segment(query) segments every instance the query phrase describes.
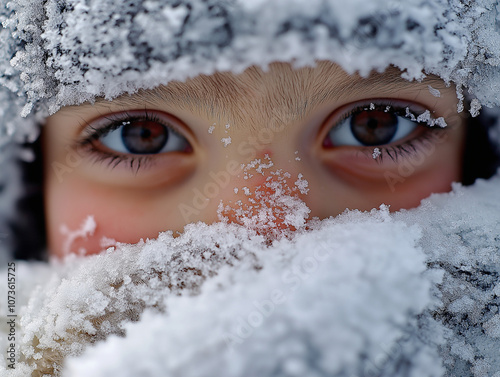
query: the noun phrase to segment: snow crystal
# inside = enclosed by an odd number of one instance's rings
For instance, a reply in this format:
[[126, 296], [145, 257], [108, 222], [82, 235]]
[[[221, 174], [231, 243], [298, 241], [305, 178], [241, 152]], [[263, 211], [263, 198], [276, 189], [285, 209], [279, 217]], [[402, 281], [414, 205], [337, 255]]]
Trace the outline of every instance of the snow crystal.
[[437, 126], [441, 128], [443, 128], [447, 127], [447, 124], [444, 118], [442, 117], [437, 117], [439, 118], [432, 119], [431, 124], [429, 125], [433, 126]]
[[226, 147], [231, 144], [231, 137], [226, 137], [228, 138], [222, 138], [221, 141], [224, 145], [224, 147]]
[[73, 252], [78, 252], [84, 254], [86, 250], [71, 250], [73, 243], [79, 238], [83, 238], [85, 239], [89, 236], [93, 235], [97, 226], [94, 217], [90, 215], [85, 218], [80, 227], [76, 230], [72, 231], [65, 225], [61, 225], [60, 229], [60, 233], [65, 236], [62, 248], [64, 254], [68, 255]]
[[381, 153], [380, 149], [376, 147], [373, 151], [372, 156], [373, 159], [377, 159], [381, 154]]
[[422, 113], [417, 116], [414, 115], [408, 107], [406, 109], [405, 117], [406, 117], [413, 121], [421, 123], [425, 123], [429, 126], [432, 127], [437, 126], [441, 128], [444, 128], [448, 125], [443, 117], [433, 118], [429, 110], [426, 110]]
[[118, 242], [114, 239], [107, 237], [106, 238], [105, 236], [100, 239], [100, 247], [103, 249], [107, 249], [107, 248], [115, 246], [117, 243]]
[[417, 121], [417, 118], [415, 116], [408, 107], [406, 107], [405, 112], [405, 117], [409, 118], [412, 121]]
[[303, 174], [300, 173], [299, 172], [297, 182], [296, 180], [295, 185], [298, 189], [301, 194], [307, 194], [309, 190], [307, 187], [308, 187], [308, 183], [307, 180], [303, 179]]
[[482, 107], [479, 101], [475, 98], [471, 100], [470, 107], [469, 111], [472, 117], [477, 117], [479, 114], [481, 107]]
[[[246, 198], [242, 200], [221, 202], [218, 208], [218, 217], [220, 221], [228, 222], [230, 218], [259, 233], [272, 235], [277, 238], [291, 236], [293, 232], [304, 227], [309, 214], [310, 210], [298, 194], [305, 194], [309, 191], [307, 181], [303, 179], [303, 174], [298, 174], [297, 179], [292, 185], [291, 181], [292, 175], [279, 169], [275, 171], [269, 171], [265, 181], [258, 186], [250, 188], [246, 186], [241, 188]], [[255, 171], [260, 175], [264, 175], [263, 169], [269, 169], [274, 165], [267, 154], [264, 159], [268, 163], [262, 163], [262, 159], [255, 159], [245, 166], [245, 174], [244, 179], [249, 179], [254, 176], [247, 171]]]
[[428, 89], [431, 94], [435, 97], [441, 97], [441, 94], [439, 90], [435, 88], [434, 88], [430, 85], [428, 85]]
[[269, 169], [274, 165], [270, 157], [266, 154], [263, 159], [257, 158], [253, 160], [246, 164], [242, 164], [243, 171], [249, 175], [249, 177], [253, 176], [247, 172], [252, 171], [254, 171], [259, 174], [264, 175], [265, 174], [265, 170]]

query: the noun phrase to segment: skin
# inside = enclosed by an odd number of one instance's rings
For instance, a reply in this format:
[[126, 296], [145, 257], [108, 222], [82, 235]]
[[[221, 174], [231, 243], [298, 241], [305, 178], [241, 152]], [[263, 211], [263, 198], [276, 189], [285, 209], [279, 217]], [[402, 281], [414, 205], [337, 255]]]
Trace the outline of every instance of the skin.
[[[233, 210], [253, 204], [254, 214], [267, 205], [277, 215], [269, 227], [294, 229], [281, 217], [279, 205], [268, 200], [276, 190], [266, 186], [266, 180], [279, 181], [286, 171], [291, 177], [280, 187], [292, 191], [290, 195], [303, 201], [310, 208], [309, 219], [316, 217], [321, 219], [340, 214], [346, 209], [370, 210], [386, 203], [392, 211], [418, 206], [421, 200], [432, 193], [449, 191], [451, 183], [460, 180], [465, 129], [463, 119], [457, 116], [455, 89], [432, 77], [420, 82], [409, 82], [400, 78], [400, 72], [394, 69], [365, 78], [347, 74], [334, 64], [321, 61], [316, 67], [293, 70], [288, 64], [275, 63], [266, 71], [253, 67], [240, 74], [224, 73], [194, 78], [184, 83], [174, 82], [166, 86], [109, 101], [100, 100], [95, 103], [63, 108], [48, 119], [43, 131], [45, 201], [49, 246], [53, 257], [75, 252], [97, 253], [100, 249], [103, 236], [121, 242], [134, 243], [143, 238], [156, 238], [159, 231], [172, 230], [180, 233], [187, 223], [199, 221], [210, 223], [221, 220], [217, 210], [220, 202], [233, 208], [224, 213], [229, 221], [244, 223], [246, 219]], [[430, 131], [421, 125], [410, 135], [387, 146], [396, 155], [394, 146], [413, 140], [413, 154], [391, 158], [386, 154], [373, 159], [374, 147], [324, 145], [329, 131], [354, 104], [383, 104], [389, 101], [415, 106], [422, 110], [428, 109], [435, 118], [443, 116], [448, 125], [445, 130]], [[102, 160], [77, 144], [90, 127], [109, 115], [137, 110], [157, 112], [168, 118], [192, 146], [189, 152], [170, 152], [142, 158], [140, 167], [129, 158], [113, 167], [116, 161]], [[73, 231], [79, 229], [88, 215], [93, 215], [97, 226], [92, 236], [76, 238], [72, 243], [61, 230], [62, 225]], [[240, 168], [256, 159], [274, 164], [259, 171], [254, 167]], [[308, 185], [308, 192], [299, 192], [294, 183], [301, 172]], [[440, 91], [440, 98], [431, 94], [428, 85]], [[95, 146], [109, 153], [117, 153], [96, 142]], [[221, 139], [229, 137], [232, 141], [226, 145]]]

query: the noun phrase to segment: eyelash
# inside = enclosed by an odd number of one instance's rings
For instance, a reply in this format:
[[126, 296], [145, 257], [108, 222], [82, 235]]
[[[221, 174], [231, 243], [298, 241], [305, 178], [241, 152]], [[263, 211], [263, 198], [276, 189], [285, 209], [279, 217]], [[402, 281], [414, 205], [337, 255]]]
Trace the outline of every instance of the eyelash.
[[102, 137], [122, 126], [123, 122], [146, 121], [156, 122], [166, 127], [169, 131], [180, 135], [180, 133], [170, 124], [161, 119], [155, 112], [141, 111], [141, 115], [133, 115], [129, 112], [121, 113], [117, 116], [108, 116], [104, 118], [108, 123], [101, 127], [96, 127], [89, 123], [85, 124], [89, 134], [76, 142], [75, 149], [81, 151], [85, 151], [92, 158], [94, 163], [106, 163], [108, 167], [113, 169], [122, 164], [126, 166], [136, 174], [142, 168], [147, 168], [152, 166], [155, 162], [154, 155], [145, 155], [121, 154], [114, 152], [108, 152], [97, 147], [95, 143]]
[[[374, 147], [370, 146], [361, 147], [363, 151], [367, 152], [371, 155], [376, 147], [381, 153], [375, 158], [371, 157], [380, 164], [386, 156], [396, 163], [401, 159], [407, 159], [413, 157], [423, 145], [422, 143], [427, 140], [432, 140], [433, 133], [444, 133], [449, 129], [449, 125], [444, 128], [437, 126], [430, 127], [427, 122], [421, 122], [413, 121], [419, 125], [427, 129], [421, 134], [403, 142], [397, 142], [393, 145], [379, 146]], [[425, 107], [412, 104], [405, 104], [403, 105], [399, 102], [392, 100], [372, 100], [369, 102], [364, 102], [352, 108], [341, 116], [329, 130], [339, 126], [347, 119], [358, 112], [375, 110], [376, 111], [387, 110], [392, 112], [398, 116], [409, 119], [406, 115], [408, 110], [413, 114], [427, 111]], [[431, 121], [437, 118], [431, 117]], [[370, 108], [374, 105], [376, 107]]]
[[[96, 142], [102, 137], [122, 126], [124, 121], [145, 121], [157, 122], [165, 126], [172, 132], [180, 134], [174, 127], [163, 120], [154, 112], [143, 111], [140, 115], [134, 115], [126, 112], [116, 116], [109, 116], [104, 118], [109, 123], [101, 127], [96, 127], [91, 124], [87, 123], [86, 128], [88, 134], [76, 142], [75, 149], [81, 151], [85, 151], [92, 158], [94, 163], [106, 163], [108, 167], [113, 169], [122, 164], [126, 166], [137, 174], [139, 169], [151, 167], [155, 162], [154, 155], [144, 155], [122, 154], [106, 151], [96, 146]], [[391, 145], [377, 147], [380, 153], [374, 160], [378, 162], [382, 162], [384, 158], [389, 158], [396, 163], [401, 159], [410, 158], [416, 154], [424, 141], [431, 139], [434, 132], [445, 132], [446, 130], [439, 127], [431, 127], [422, 122], [418, 122], [418, 124], [427, 128], [427, 130], [419, 135], [407, 141]], [[358, 105], [352, 108], [341, 116], [330, 129], [337, 127], [345, 120], [356, 113], [363, 111], [370, 111], [370, 106], [374, 103], [375, 107], [371, 110], [385, 110], [389, 109], [398, 116], [405, 117], [406, 109], [410, 109], [413, 114], [415, 105], [402, 106], [400, 102], [390, 101], [392, 100], [376, 101], [372, 101]], [[374, 147], [362, 147], [363, 150], [371, 154], [374, 150]], [[417, 109], [425, 111], [425, 108]]]

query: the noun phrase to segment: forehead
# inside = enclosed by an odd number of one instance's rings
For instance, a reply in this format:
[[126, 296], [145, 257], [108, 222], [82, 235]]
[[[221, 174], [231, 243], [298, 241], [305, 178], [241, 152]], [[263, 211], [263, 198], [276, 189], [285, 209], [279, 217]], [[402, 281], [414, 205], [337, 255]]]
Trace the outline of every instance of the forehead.
[[[284, 121], [291, 121], [305, 116], [316, 107], [327, 102], [350, 102], [365, 96], [388, 98], [397, 97], [401, 91], [417, 96], [422, 92], [429, 96], [429, 85], [441, 91], [454, 93], [454, 89], [446, 86], [442, 80], [434, 76], [429, 76], [422, 82], [410, 82], [402, 78], [400, 70], [391, 67], [383, 73], [374, 73], [365, 79], [356, 74], [350, 75], [332, 62], [319, 62], [316, 66], [297, 69], [286, 63], [273, 63], [266, 70], [256, 67], [249, 68], [240, 74], [228, 72], [202, 75], [184, 82], [175, 82], [149, 90], [142, 90], [135, 94], [120, 97], [112, 101], [114, 106], [127, 108], [134, 107], [140, 108], [165, 106], [189, 112], [218, 121], [229, 121], [236, 124], [243, 119], [256, 116], [255, 123], [261, 123], [264, 119], [271, 119], [279, 110], [281, 115], [286, 114]], [[108, 101], [98, 100], [96, 105], [109, 105]], [[285, 106], [287, 111], [281, 111]]]

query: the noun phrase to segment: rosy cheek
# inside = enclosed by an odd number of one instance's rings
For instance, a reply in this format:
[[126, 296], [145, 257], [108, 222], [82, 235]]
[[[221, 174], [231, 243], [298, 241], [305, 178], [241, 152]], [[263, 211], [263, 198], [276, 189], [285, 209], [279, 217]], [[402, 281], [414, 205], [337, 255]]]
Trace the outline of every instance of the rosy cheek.
[[143, 222], [140, 207], [130, 200], [124, 200], [117, 192], [114, 196], [112, 190], [97, 189], [80, 181], [47, 184], [47, 200], [46, 205], [49, 240], [49, 248], [54, 255], [62, 256], [69, 253], [81, 253], [90, 254], [97, 253], [111, 244], [113, 240], [120, 242], [136, 243], [143, 237], [154, 237], [158, 234], [148, 229], [148, 224]]

